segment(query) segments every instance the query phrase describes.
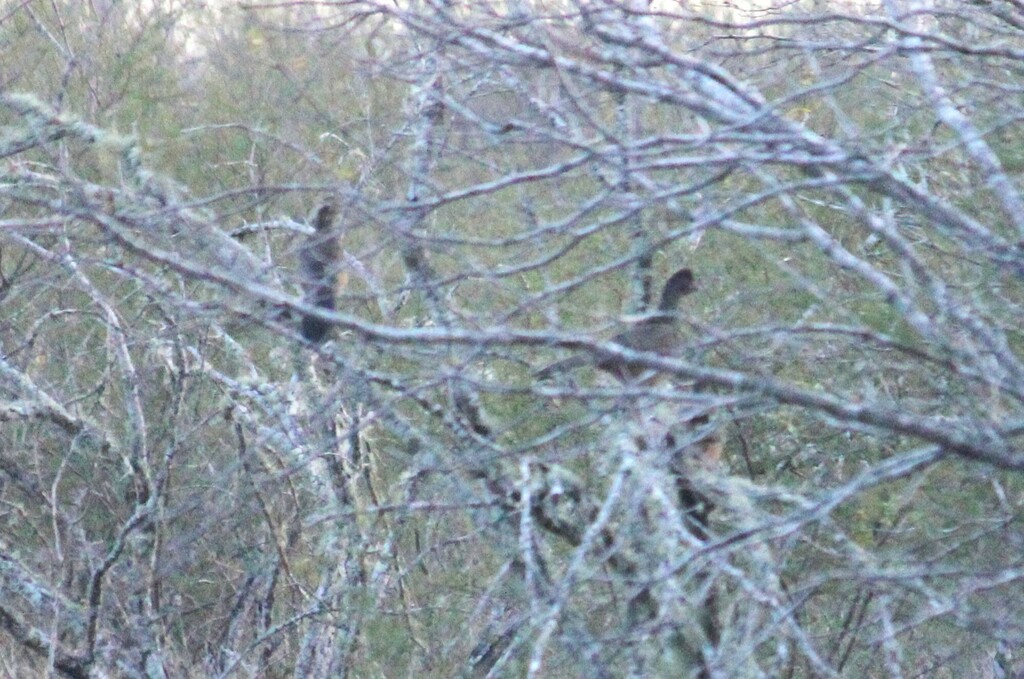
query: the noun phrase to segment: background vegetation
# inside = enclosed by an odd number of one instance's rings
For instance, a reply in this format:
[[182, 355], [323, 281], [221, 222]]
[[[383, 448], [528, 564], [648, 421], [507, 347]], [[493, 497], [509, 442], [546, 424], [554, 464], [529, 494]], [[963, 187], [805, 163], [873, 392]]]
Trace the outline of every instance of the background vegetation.
[[[1015, 653], [1024, 639], [1024, 482], [1024, 203], [1020, 190], [1024, 112], [1024, 14], [1018, 0], [765, 1], [741, 8], [696, 3], [578, 2], [261, 2], [5, 0], [0, 18], [0, 676], [402, 677], [1024, 677]], [[312, 346], [297, 333], [306, 304], [295, 253], [312, 229], [302, 217], [326, 201], [340, 210], [333, 230], [343, 249], [332, 340]], [[683, 265], [695, 270], [700, 290], [683, 301], [684, 344], [668, 357], [633, 352], [606, 340], [648, 310], [666, 276]], [[662, 378], [655, 383], [620, 383], [590, 366], [541, 381], [535, 371], [562, 357], [626, 355]], [[725, 440], [721, 461], [705, 452]]]

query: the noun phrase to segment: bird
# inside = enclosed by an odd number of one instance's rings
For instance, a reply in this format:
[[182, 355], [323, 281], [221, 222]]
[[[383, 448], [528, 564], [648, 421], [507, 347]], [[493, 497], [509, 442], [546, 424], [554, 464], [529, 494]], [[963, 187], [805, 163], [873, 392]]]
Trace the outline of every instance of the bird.
[[[315, 230], [301, 245], [298, 252], [299, 265], [304, 291], [304, 301], [308, 304], [327, 311], [336, 311], [336, 302], [337, 274], [341, 258], [341, 248], [336, 235], [332, 230], [333, 224], [338, 211], [336, 205], [330, 201], [326, 201], [313, 210], [308, 220]], [[315, 344], [325, 341], [332, 328], [331, 323], [313, 315], [305, 314], [301, 322], [301, 334], [308, 341]]]
[[[677, 308], [682, 297], [697, 290], [693, 272], [688, 268], [682, 268], [670, 276], [665, 283], [656, 312], [640, 321], [633, 327], [612, 337], [611, 341], [633, 351], [670, 355], [682, 343]], [[542, 380], [549, 378], [555, 374], [591, 364], [624, 382], [634, 381], [650, 372], [648, 367], [615, 355], [600, 355], [595, 359], [587, 355], [576, 355], [551, 364], [535, 373], [535, 378]]]

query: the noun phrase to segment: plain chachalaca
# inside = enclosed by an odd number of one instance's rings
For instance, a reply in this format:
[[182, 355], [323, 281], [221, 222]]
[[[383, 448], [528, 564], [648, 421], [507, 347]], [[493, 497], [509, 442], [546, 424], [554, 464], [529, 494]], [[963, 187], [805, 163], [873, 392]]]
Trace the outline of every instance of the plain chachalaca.
[[[697, 290], [692, 271], [686, 267], [676, 272], [666, 281], [657, 310], [654, 314], [640, 321], [633, 327], [612, 337], [612, 341], [634, 351], [671, 355], [682, 342], [677, 311], [678, 304], [682, 297]], [[557, 373], [592, 364], [623, 381], [634, 381], [650, 370], [646, 367], [618, 356], [596, 356], [576, 355], [550, 365], [535, 373], [536, 379], [546, 379]]]
[[[325, 201], [312, 212], [308, 220], [316, 231], [309, 235], [299, 249], [298, 256], [303, 287], [305, 292], [304, 299], [306, 303], [328, 311], [336, 311], [337, 278], [341, 255], [341, 247], [333, 227], [338, 211], [333, 201]], [[303, 315], [300, 332], [307, 341], [315, 343], [324, 342], [333, 327], [330, 323], [312, 315]]]

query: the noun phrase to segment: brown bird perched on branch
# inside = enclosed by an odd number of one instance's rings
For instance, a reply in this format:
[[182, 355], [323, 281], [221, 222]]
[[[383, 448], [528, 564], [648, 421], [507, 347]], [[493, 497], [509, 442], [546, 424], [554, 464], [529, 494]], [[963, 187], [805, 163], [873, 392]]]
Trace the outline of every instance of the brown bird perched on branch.
[[[331, 201], [326, 201], [312, 211], [308, 220], [315, 230], [302, 244], [298, 252], [298, 256], [304, 292], [304, 302], [328, 311], [336, 311], [337, 278], [341, 257], [341, 248], [336, 234], [333, 230], [334, 221], [338, 211], [336, 205]], [[301, 333], [306, 340], [315, 343], [323, 342], [330, 332], [332, 324], [314, 315], [303, 315], [301, 326]]]
[[[674, 273], [665, 283], [657, 310], [654, 314], [644, 319], [631, 328], [614, 336], [611, 341], [636, 351], [670, 355], [682, 342], [677, 311], [678, 304], [682, 297], [697, 290], [692, 271], [686, 267]], [[550, 365], [534, 374], [537, 379], [545, 379], [555, 374], [593, 363], [599, 368], [624, 381], [635, 380], [649, 370], [642, 365], [617, 356], [598, 356], [596, 360], [592, 356], [576, 355]]]

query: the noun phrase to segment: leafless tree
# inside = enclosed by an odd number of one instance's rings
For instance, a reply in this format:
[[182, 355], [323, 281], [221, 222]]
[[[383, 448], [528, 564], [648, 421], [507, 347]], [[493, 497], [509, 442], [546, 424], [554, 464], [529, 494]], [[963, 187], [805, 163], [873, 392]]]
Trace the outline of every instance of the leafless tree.
[[[65, 676], [1024, 677], [1014, 652], [1022, 644], [1024, 365], [1024, 203], [1018, 186], [1024, 113], [1024, 15], [1017, 0], [765, 0], [747, 5], [632, 2], [283, 2], [214, 9], [190, 3], [133, 12], [116, 4], [26, 2], [0, 9], [0, 43], [15, 47], [0, 59], [0, 626], [0, 674]], [[692, 269], [697, 290], [654, 310], [656, 291], [679, 268]], [[649, 327], [671, 327], [670, 342], [633, 341]]]

